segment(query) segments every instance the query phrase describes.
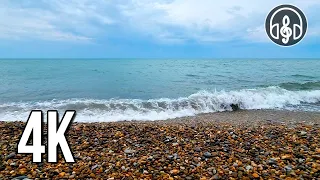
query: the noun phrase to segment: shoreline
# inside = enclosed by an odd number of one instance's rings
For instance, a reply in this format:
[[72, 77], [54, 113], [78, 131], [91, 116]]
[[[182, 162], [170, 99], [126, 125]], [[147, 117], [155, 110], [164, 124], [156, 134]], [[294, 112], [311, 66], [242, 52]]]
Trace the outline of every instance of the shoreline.
[[[172, 118], [161, 120], [131, 120], [109, 121], [90, 121], [86, 122], [82, 121], [74, 121], [73, 124], [89, 124], [96, 123], [100, 124], [109, 123], [145, 123], [161, 123], [172, 124], [176, 123], [181, 124], [200, 123], [228, 123], [236, 125], [254, 125], [257, 123], [273, 123], [292, 124], [303, 123], [311, 125], [316, 124], [320, 124], [320, 112], [312, 111], [300, 111], [282, 110], [264, 109], [262, 110], [247, 110], [227, 111], [207, 113], [196, 114], [196, 115]], [[8, 123], [13, 122], [26, 122], [26, 120], [20, 121], [22, 120], [11, 121], [13, 120], [8, 121], [0, 119], [0, 123], [4, 122]]]
[[[63, 178], [76, 179], [170, 179], [269, 179], [279, 178], [284, 179], [296, 179], [300, 178], [309, 179], [320, 177], [320, 113], [314, 112], [303, 112], [263, 110], [241, 111], [203, 114], [195, 116], [165, 120], [151, 121], [100, 122], [90, 123], [74, 122], [66, 136], [74, 155], [76, 163], [69, 164], [64, 162], [63, 155], [59, 154], [59, 163], [44, 162], [39, 164], [31, 163], [32, 154], [15, 154], [18, 141], [26, 122], [0, 122], [0, 135], [1, 139], [0, 148], [0, 179], [10, 179], [18, 177], [59, 179]], [[42, 159], [47, 159], [45, 154]]]
[[151, 121], [147, 120], [129, 120], [113, 122], [74, 122], [79, 124], [84, 123], [126, 123], [130, 122], [137, 123], [155, 123], [176, 124], [174, 123], [183, 124], [206, 123], [228, 123], [234, 125], [256, 125], [260, 123], [278, 123], [290, 125], [302, 123], [312, 125], [316, 124], [320, 124], [320, 112], [300, 111], [278, 110], [239, 110], [235, 111], [227, 111], [210, 113], [206, 113], [198, 114], [193, 116], [189, 116], [176, 118], [163, 120], [155, 120]]

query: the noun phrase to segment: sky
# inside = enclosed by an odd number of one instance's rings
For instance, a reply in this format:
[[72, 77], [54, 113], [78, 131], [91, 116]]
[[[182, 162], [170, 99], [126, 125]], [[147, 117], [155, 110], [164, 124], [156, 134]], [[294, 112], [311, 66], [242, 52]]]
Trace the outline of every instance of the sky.
[[[288, 1], [280, 0], [259, 1], [255, 0], [162, 0], [39, 0], [21, 0], [17, 1], [9, 0], [0, 0], [0, 58], [320, 58], [320, 18], [319, 14], [320, 0], [292, 0]], [[304, 39], [296, 45], [291, 47], [281, 47], [275, 44], [267, 37], [264, 26], [266, 16], [272, 9], [281, 4], [291, 4], [296, 6], [304, 12], [308, 20], [308, 31]]]

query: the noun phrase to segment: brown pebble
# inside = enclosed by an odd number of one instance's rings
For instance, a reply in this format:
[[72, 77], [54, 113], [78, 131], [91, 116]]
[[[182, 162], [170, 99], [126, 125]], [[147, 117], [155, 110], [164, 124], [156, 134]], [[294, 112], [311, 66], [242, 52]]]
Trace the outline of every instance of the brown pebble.
[[259, 178], [259, 175], [257, 173], [253, 173], [252, 176], [255, 178]]
[[179, 173], [179, 170], [178, 169], [174, 169], [169, 172], [174, 175], [175, 175]]

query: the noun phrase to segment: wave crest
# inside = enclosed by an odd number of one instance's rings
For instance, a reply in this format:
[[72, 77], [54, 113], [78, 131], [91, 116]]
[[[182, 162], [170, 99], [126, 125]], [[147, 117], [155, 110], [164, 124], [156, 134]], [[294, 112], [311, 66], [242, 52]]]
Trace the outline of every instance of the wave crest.
[[62, 112], [69, 109], [77, 110], [77, 116], [76, 121], [88, 122], [99, 121], [139, 120], [160, 120], [194, 115], [202, 113], [228, 111], [232, 110], [231, 104], [237, 104], [242, 109], [283, 109], [303, 104], [315, 104], [320, 102], [320, 90], [306, 91], [291, 91], [277, 87], [266, 87], [268, 88], [250, 89], [246, 89], [235, 91], [200, 91], [187, 97], [183, 97], [175, 99], [166, 98], [145, 100], [137, 99], [113, 99], [107, 100], [85, 99], [79, 99], [57, 100], [37, 102], [19, 102], [0, 104], [0, 114], [3, 120], [26, 120], [31, 110], [36, 109], [45, 110], [56, 109]]

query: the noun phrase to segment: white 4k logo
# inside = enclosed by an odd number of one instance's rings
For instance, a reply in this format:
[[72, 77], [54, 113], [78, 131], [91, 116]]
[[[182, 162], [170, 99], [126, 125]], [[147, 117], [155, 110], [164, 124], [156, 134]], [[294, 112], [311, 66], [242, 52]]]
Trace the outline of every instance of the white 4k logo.
[[[57, 162], [57, 158], [58, 154], [57, 153], [58, 143], [60, 146], [66, 162], [74, 162], [74, 159], [72, 153], [65, 137], [65, 134], [70, 124], [74, 117], [76, 112], [71, 110], [66, 111], [60, 123], [58, 117], [58, 112], [54, 110], [47, 111], [47, 129], [48, 135], [47, 139], [48, 157], [48, 162]], [[33, 110], [30, 114], [24, 131], [20, 139], [18, 146], [18, 153], [33, 153], [33, 162], [42, 162], [42, 154], [45, 153], [45, 145], [43, 145], [43, 115], [42, 111], [38, 110]], [[33, 131], [32, 141], [33, 145], [28, 145], [27, 143], [32, 131]]]

